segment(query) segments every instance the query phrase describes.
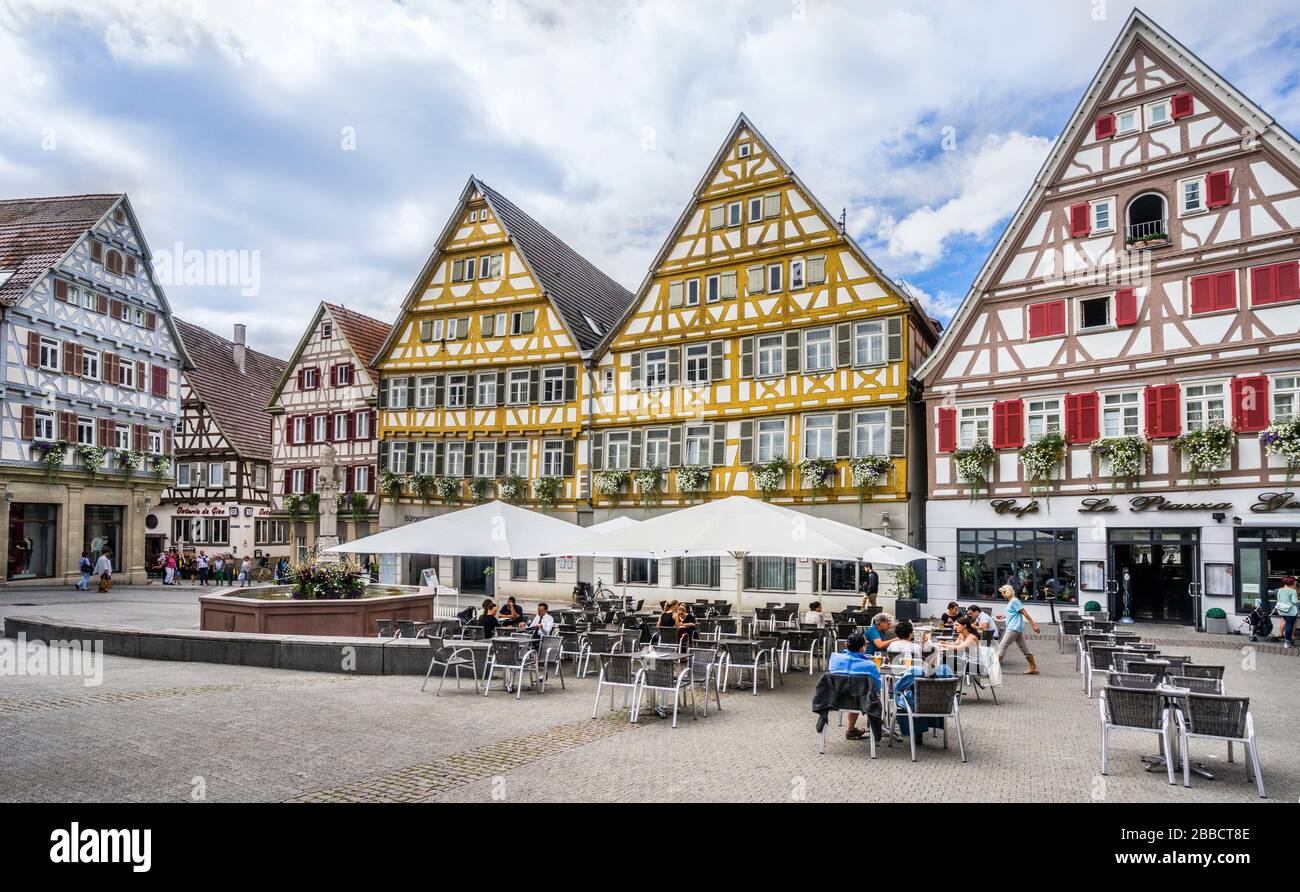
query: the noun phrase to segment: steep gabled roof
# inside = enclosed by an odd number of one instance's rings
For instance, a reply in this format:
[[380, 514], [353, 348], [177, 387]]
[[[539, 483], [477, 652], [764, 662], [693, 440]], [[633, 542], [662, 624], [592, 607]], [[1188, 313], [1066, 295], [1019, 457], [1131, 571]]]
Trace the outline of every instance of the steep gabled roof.
[[15, 305], [36, 281], [59, 262], [90, 229], [98, 224], [124, 196], [120, 194], [89, 195], [6, 200], [0, 202], [0, 305]]
[[176, 326], [194, 364], [185, 374], [186, 379], [217, 423], [223, 435], [243, 457], [268, 461], [272, 459], [271, 436], [271, 415], [265, 410], [271, 395], [286, 368], [284, 361], [245, 347], [245, 370], [241, 375], [234, 358], [234, 344], [206, 329], [177, 318]]
[[325, 307], [339, 326], [361, 364], [369, 366], [390, 333], [391, 325], [337, 304], [325, 303]]
[[989, 288], [995, 271], [1000, 268], [1008, 253], [1015, 250], [1015, 236], [1028, 225], [1045, 192], [1069, 158], [1084, 129], [1093, 124], [1088, 112], [1105, 100], [1103, 92], [1139, 38], [1173, 61], [1198, 88], [1215, 97], [1252, 127], [1260, 140], [1268, 144], [1295, 164], [1300, 165], [1300, 143], [1274, 119], [1139, 9], [1135, 8], [1126, 22], [1073, 112], [1066, 127], [1057, 139], [1016, 212], [1009, 221], [936, 347], [916, 371], [919, 380], [940, 368], [944, 358], [961, 336], [983, 292]]
[[[546, 297], [555, 308], [581, 353], [589, 354], [601, 344], [632, 304], [631, 293], [579, 254], [512, 202], [471, 174], [454, 209], [438, 238], [432, 251], [403, 302], [399, 318], [404, 317], [420, 298], [442, 253], [442, 249], [475, 192], [482, 194]], [[395, 326], [377, 353], [375, 363], [387, 354], [399, 332]]]

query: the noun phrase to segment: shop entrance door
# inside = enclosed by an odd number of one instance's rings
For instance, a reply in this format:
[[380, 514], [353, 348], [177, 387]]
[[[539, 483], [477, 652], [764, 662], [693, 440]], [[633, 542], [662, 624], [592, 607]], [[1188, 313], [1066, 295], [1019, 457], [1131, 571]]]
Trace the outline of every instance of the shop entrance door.
[[1127, 615], [1138, 621], [1192, 623], [1194, 619], [1193, 583], [1197, 581], [1199, 561], [1199, 529], [1112, 529], [1109, 534], [1110, 569], [1112, 581], [1111, 614], [1115, 619]]
[[493, 594], [492, 575], [490, 571], [494, 563], [494, 559], [490, 557], [460, 557], [460, 591], [464, 593], [481, 593], [487, 595]]

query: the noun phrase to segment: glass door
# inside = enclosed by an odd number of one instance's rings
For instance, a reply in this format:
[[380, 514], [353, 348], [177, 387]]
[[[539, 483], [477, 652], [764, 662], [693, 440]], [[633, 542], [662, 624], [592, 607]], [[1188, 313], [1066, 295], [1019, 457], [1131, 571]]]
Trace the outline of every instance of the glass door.
[[1199, 531], [1194, 529], [1111, 529], [1110, 534], [1110, 567], [1113, 591], [1111, 609], [1113, 617], [1131, 616], [1134, 620], [1190, 623], [1194, 621], [1193, 582], [1198, 580]]

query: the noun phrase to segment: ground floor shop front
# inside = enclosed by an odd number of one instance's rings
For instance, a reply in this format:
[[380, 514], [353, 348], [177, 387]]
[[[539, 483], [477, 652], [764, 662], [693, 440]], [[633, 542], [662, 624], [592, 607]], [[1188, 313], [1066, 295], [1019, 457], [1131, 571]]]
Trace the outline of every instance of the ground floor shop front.
[[960, 500], [931, 500], [927, 505], [927, 550], [942, 560], [931, 563], [929, 613], [936, 613], [949, 603], [992, 605], [998, 614], [999, 588], [1010, 583], [1040, 622], [1052, 622], [1058, 609], [1086, 609], [1091, 603], [1120, 619], [1174, 623], [1206, 628], [1205, 613], [1217, 607], [1229, 616], [1229, 628], [1235, 628], [1260, 598], [1270, 602], [1285, 575], [1300, 575], [1300, 501], [1290, 492], [1215, 490], [1132, 494], [1101, 492], [1085, 497]]

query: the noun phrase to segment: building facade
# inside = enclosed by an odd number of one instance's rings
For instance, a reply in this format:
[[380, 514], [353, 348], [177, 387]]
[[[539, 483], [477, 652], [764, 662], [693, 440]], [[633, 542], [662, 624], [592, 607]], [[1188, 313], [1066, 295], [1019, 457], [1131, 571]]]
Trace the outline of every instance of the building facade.
[[[470, 178], [374, 364], [380, 375], [380, 486], [384, 499], [380, 525], [386, 529], [485, 499], [498, 498], [549, 511], [572, 522], [589, 523], [586, 482], [587, 377], [582, 370], [629, 303], [631, 295], [512, 202], [477, 179]], [[491, 591], [496, 573], [510, 573], [509, 561], [498, 567], [489, 559], [464, 556], [439, 571], [443, 581], [470, 592]], [[578, 576], [573, 562], [533, 561], [515, 582], [545, 591], [557, 586], [570, 590]], [[400, 557], [404, 566], [385, 568], [385, 579], [412, 580], [428, 559]]]
[[343, 542], [378, 531], [376, 377], [369, 366], [390, 331], [389, 325], [336, 304], [321, 303], [265, 404], [272, 417], [272, 513], [256, 546], [273, 555], [287, 554], [293, 562], [305, 562], [316, 548], [318, 499], [316, 478], [324, 448], [332, 448], [343, 474], [338, 515], [338, 534]]
[[[923, 466], [909, 463], [910, 454], [923, 454], [920, 404], [908, 385], [912, 370], [929, 354], [939, 328], [904, 291], [882, 273], [743, 114], [727, 135], [658, 255], [629, 312], [591, 373], [593, 505], [597, 522], [621, 513], [650, 514], [722, 495], [759, 497], [914, 543], [924, 499]], [[727, 596], [735, 590], [735, 572], [743, 572], [747, 602], [825, 599], [835, 610], [857, 599], [857, 564], [754, 557], [738, 569], [729, 558], [697, 558], [672, 561], [596, 560], [596, 575], [604, 581], [664, 597]]]
[[7, 584], [67, 584], [79, 578], [78, 565], [83, 549], [96, 553], [108, 548], [118, 581], [143, 582], [148, 540], [160, 544], [146, 522], [171, 478], [174, 431], [178, 420], [180, 376], [187, 361], [164, 295], [156, 281], [140, 226], [124, 194], [0, 201], [0, 374], [4, 383], [0, 398], [0, 557]]
[[996, 587], [1010, 581], [1044, 619], [1051, 616], [1050, 602], [1101, 605], [1117, 616], [1200, 625], [1208, 608], [1242, 614], [1300, 568], [1299, 511], [1285, 450], [1295, 445], [1300, 380], [1297, 260], [1300, 256], [1300, 145], [1267, 114], [1139, 11], [1131, 16], [938, 348], [919, 372], [926, 389], [930, 466], [926, 549], [945, 558], [932, 578], [931, 603], [996, 601]]
[[164, 546], [184, 551], [275, 559], [288, 553], [288, 533], [285, 522], [272, 518], [272, 420], [267, 404], [286, 367], [284, 361], [247, 348], [245, 325], [235, 324], [233, 340], [229, 340], [178, 318], [175, 324], [193, 364], [181, 377], [181, 420], [177, 435], [173, 485], [163, 492], [159, 509], [153, 513], [154, 529], [165, 532]]

